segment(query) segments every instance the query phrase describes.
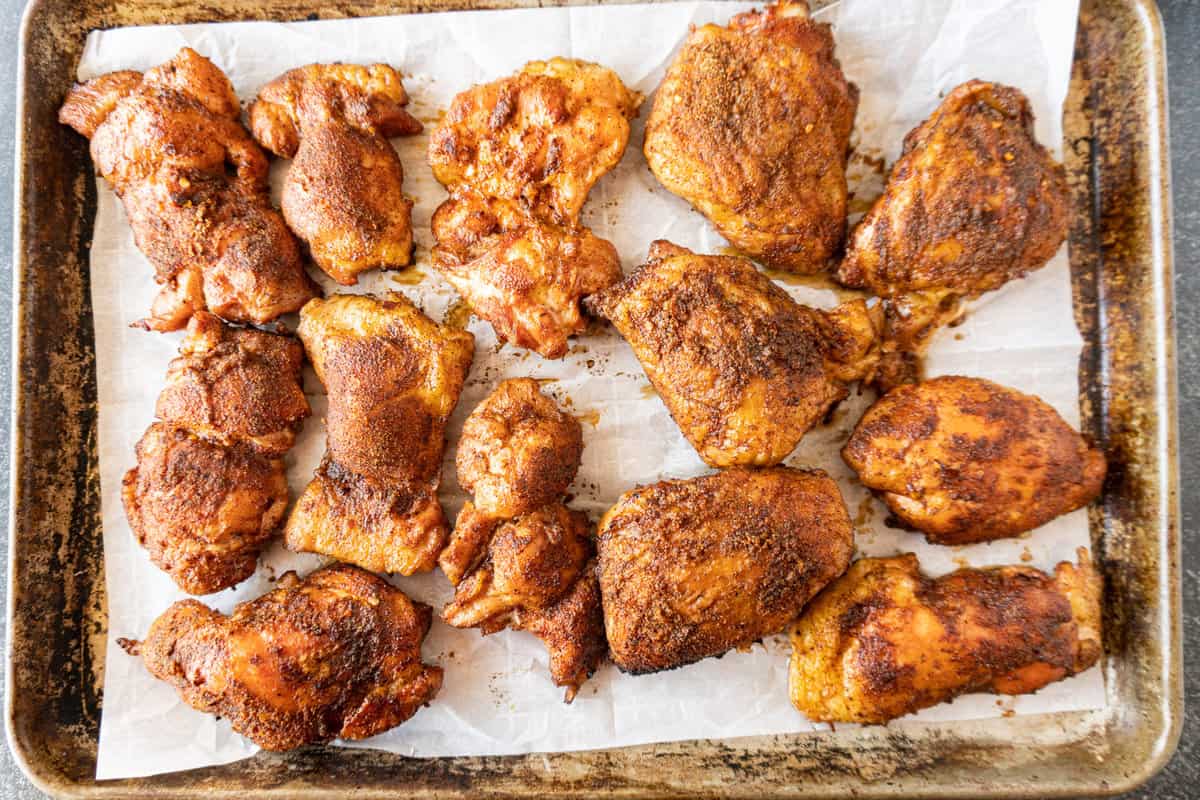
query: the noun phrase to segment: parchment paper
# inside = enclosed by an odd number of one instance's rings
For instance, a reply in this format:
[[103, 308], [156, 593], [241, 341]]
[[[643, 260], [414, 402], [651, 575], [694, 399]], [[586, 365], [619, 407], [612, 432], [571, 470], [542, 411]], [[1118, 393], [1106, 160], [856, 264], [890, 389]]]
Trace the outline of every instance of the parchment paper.
[[[615, 69], [629, 86], [651, 95], [690, 24], [725, 21], [748, 3], [681, 3], [416, 15], [379, 19], [282, 24], [250, 23], [119, 29], [91, 34], [79, 69], [81, 80], [121, 68], [149, 68], [189, 44], [228, 72], [245, 102], [281, 71], [315, 61], [389, 62], [403, 71], [415, 114], [430, 126], [455, 92], [510, 73], [529, 60], [561, 55], [594, 60]], [[568, 707], [550, 681], [542, 644], [527, 633], [504, 632], [487, 637], [435, 623], [423, 653], [446, 668], [445, 686], [433, 704], [393, 731], [357, 745], [419, 756], [499, 754], [596, 748], [683, 739], [733, 737], [814, 729], [788, 702], [786, 637], [668, 673], [633, 678], [603, 666]], [[256, 751], [224, 722], [190, 709], [113, 643], [117, 636], [141, 638], [154, 618], [182, 595], [132, 539], [120, 501], [121, 476], [134, 463], [133, 446], [152, 420], [154, 402], [181, 337], [134, 330], [128, 325], [145, 314], [156, 289], [114, 194], [100, 181], [91, 261], [100, 407], [99, 441], [110, 634], [97, 777], [139, 776], [234, 761]], [[835, 23], [839, 59], [862, 91], [852, 171], [855, 209], [863, 211], [881, 184], [878, 158], [895, 159], [905, 133], [933, 110], [942, 94], [969, 77], [997, 80], [1021, 87], [1034, 103], [1039, 139], [1060, 152], [1062, 111], [1073, 49], [1077, 3], [1066, 0], [845, 0], [819, 15]], [[626, 344], [609, 329], [590, 332], [558, 363], [497, 343], [489, 325], [475, 321], [476, 361], [449, 433], [442, 498], [451, 516], [463, 503], [452, 465], [460, 422], [500, 378], [533, 375], [584, 420], [586, 448], [573, 502], [596, 518], [623, 492], [639, 484], [706, 471], [667, 414]], [[1073, 423], [1078, 423], [1077, 367], [1081, 341], [1073, 322], [1066, 252], [1044, 269], [983, 299], [960, 327], [943, 331], [931, 349], [929, 372], [980, 375], [1041, 396]], [[853, 396], [829, 424], [810, 433], [787, 463], [823, 467], [838, 478], [857, 528], [859, 550], [872, 556], [913, 550], [932, 574], [969, 564], [1027, 563], [1048, 569], [1089, 541], [1082, 511], [1060, 518], [1026, 538], [961, 548], [929, 547], [920, 536], [885, 528], [882, 507], [852, 480], [837, 451], [871, 397]], [[652, 239], [666, 238], [701, 252], [719, 252], [726, 244], [700, 215], [656, 184], [641, 155], [642, 121], [638, 121], [623, 162], [593, 190], [584, 222], [617, 245], [627, 271], [640, 264]], [[456, 295], [429, 266], [429, 219], [444, 194], [424, 162], [425, 135], [396, 141], [406, 172], [405, 191], [415, 198], [416, 271], [366, 275], [355, 291], [400, 289], [439, 319]], [[1102, 673], [1097, 668], [1028, 697], [968, 696], [894, 724], [1097, 708], [1104, 704]], [[293, 497], [307, 482], [324, 449], [322, 388], [309, 371], [305, 381], [315, 410], [288, 460]], [[320, 558], [290, 554], [278, 546], [268, 552], [255, 578], [204, 600], [224, 611], [267, 590], [284, 569], [310, 570]], [[406, 592], [439, 608], [452, 594], [441, 573], [395, 580]], [[784, 287], [802, 302], [827, 307], [838, 299], [836, 292], [794, 282]], [[275, 187], [288, 166], [275, 166]]]

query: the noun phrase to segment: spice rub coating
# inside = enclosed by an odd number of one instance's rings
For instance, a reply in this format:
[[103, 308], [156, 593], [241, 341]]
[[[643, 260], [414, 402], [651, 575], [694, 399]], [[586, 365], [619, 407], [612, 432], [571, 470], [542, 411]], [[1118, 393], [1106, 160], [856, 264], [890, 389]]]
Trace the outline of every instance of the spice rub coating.
[[848, 394], [847, 384], [870, 375], [878, 357], [878, 310], [858, 299], [826, 312], [798, 304], [744, 258], [699, 255], [663, 240], [651, 244], [647, 263], [620, 283], [585, 300], [590, 312], [610, 320], [630, 345], [682, 432], [709, 466], [774, 465], [786, 458], [805, 434]]
[[383, 296], [337, 295], [308, 303], [302, 311], [299, 334], [327, 394], [327, 455], [289, 517], [285, 533], [289, 549], [322, 553], [375, 571], [408, 574], [432, 569], [447, 537], [447, 525], [437, 497], [447, 420], [456, 405], [473, 358], [473, 336], [433, 322], [400, 293]]
[[692, 30], [659, 88], [646, 127], [644, 152], [653, 173], [668, 190], [694, 204], [738, 250], [774, 268], [803, 273], [823, 272], [841, 254], [847, 213], [846, 161], [858, 100], [858, 89], [846, 80], [835, 57], [831, 26], [809, 19], [807, 2], [784, 0], [767, 8], [734, 16], [726, 28], [711, 23]]
[[263, 323], [299, 309], [317, 290], [305, 272], [298, 245], [279, 213], [270, 205], [267, 158], [240, 123], [240, 105], [229, 80], [212, 62], [186, 47], [171, 60], [142, 74], [130, 71], [110, 73], [73, 87], [60, 111], [59, 120], [91, 140], [91, 154], [97, 170], [121, 198], [138, 246], [154, 267], [156, 281], [163, 286], [142, 326], [163, 332], [183, 328], [195, 311], [207, 309], [229, 321]]
[[147, 549], [154, 564], [169, 573], [182, 590], [195, 594], [208, 594], [234, 585], [253, 574], [259, 553], [282, 524], [289, 496], [283, 457], [293, 443], [300, 424], [311, 412], [301, 387], [302, 348], [294, 337], [229, 326], [206, 311], [198, 311], [191, 319], [179, 356], [171, 362], [156, 408], [158, 419], [136, 444], [137, 465], [126, 473], [122, 487], [123, 502], [133, 535]]
[[853, 551], [853, 529], [837, 484], [822, 472], [778, 467], [755, 470], [737, 467], [689, 480], [666, 481], [629, 491], [603, 516], [598, 530], [599, 578], [610, 657], [622, 670], [636, 674], [676, 668], [736, 648], [746, 647], [764, 636], [783, 631], [813, 596], [848, 567]]
[[258, 142], [276, 155], [293, 159], [283, 187], [281, 207], [289, 226], [307, 245], [315, 263], [340, 284], [353, 285], [360, 273], [374, 268], [395, 269], [410, 264], [413, 246], [411, 218], [412, 201], [403, 194], [403, 167], [388, 138], [418, 134], [423, 126], [404, 109], [409, 102], [398, 71], [385, 64], [312, 64], [288, 71], [263, 87], [249, 111], [250, 127]]
[[919, 378], [919, 358], [934, 331], [959, 315], [960, 300], [994, 290], [1041, 267], [1056, 253], [1067, 236], [1069, 199], [1064, 169], [1034, 137], [1034, 120], [1028, 99], [1016, 88], [975, 80], [962, 84], [949, 93], [932, 115], [906, 136], [902, 155], [893, 166], [884, 192], [852, 232], [837, 278], [845, 285], [869, 290], [886, 301], [888, 329], [885, 345], [888, 352], [880, 377], [883, 388]]
[[843, 449], [843, 458], [867, 487], [877, 492], [896, 516], [937, 544], [959, 545], [1017, 535], [1040, 526], [1058, 516], [1088, 504], [1100, 494], [1107, 467], [1104, 456], [1042, 400], [983, 379], [945, 375], [917, 384], [901, 385], [881, 398], [865, 413]]
[[812, 721], [881, 723], [977, 690], [1013, 695], [1031, 692], [1093, 666], [1101, 654], [1100, 604], [1101, 582], [1085, 550], [1079, 549], [1078, 564], [1059, 563], [1052, 576], [1031, 568], [1012, 566], [960, 570], [936, 579], [923, 576], [915, 555], [861, 559], [809, 604], [792, 633], [793, 651], [790, 668], [790, 693], [793, 704]]
[[118, 640], [129, 653], [140, 656], [151, 674], [175, 687], [183, 700], [195, 709], [227, 718], [234, 729], [267, 750], [281, 751], [335, 739], [364, 739], [399, 725], [432, 700], [442, 684], [442, 669], [422, 663], [420, 649], [431, 622], [431, 608], [415, 602], [380, 578], [350, 565], [338, 564], [315, 571], [302, 581], [291, 571], [281, 577], [274, 590], [254, 600], [240, 604], [227, 617], [192, 599], [175, 603], [155, 621], [143, 641]]

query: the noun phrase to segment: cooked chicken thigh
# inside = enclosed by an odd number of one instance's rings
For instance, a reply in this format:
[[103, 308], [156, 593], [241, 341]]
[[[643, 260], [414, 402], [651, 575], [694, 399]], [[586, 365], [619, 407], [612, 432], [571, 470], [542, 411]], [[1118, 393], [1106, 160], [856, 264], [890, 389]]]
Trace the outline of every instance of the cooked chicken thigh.
[[213, 63], [186, 47], [170, 61], [143, 74], [129, 71], [109, 73], [72, 89], [60, 111], [58, 120], [91, 139], [91, 154], [97, 168], [121, 198], [138, 246], [152, 264], [162, 289], [142, 325], [153, 330], [176, 330], [186, 325], [193, 312], [206, 309], [233, 321], [263, 323], [300, 308], [317, 291], [304, 270], [297, 242], [270, 203], [267, 159], [240, 123], [240, 105], [228, 79]]
[[662, 482], [626, 492], [601, 520], [598, 533], [599, 579], [611, 658], [622, 670], [636, 674], [670, 669], [747, 646], [762, 637], [783, 630], [815, 594], [848, 567], [853, 551], [853, 529], [837, 484], [823, 473], [779, 467], [755, 470], [738, 467], [698, 478]]
[[699, 255], [665, 241], [652, 243], [646, 264], [620, 283], [586, 299], [585, 304], [592, 313], [610, 320], [629, 342], [649, 378], [683, 432], [706, 463], [715, 467], [777, 464], [787, 457], [805, 434], [848, 394], [847, 383], [870, 376], [878, 356], [878, 312], [859, 300], [826, 312], [799, 305], [744, 258]]
[[809, 604], [794, 630], [789, 689], [794, 706], [814, 721], [881, 723], [973, 691], [1026, 694], [1093, 666], [1102, 652], [1100, 609], [1101, 581], [1084, 549], [1079, 550], [1079, 564], [1059, 563], [1052, 577], [1028, 567], [1011, 566], [961, 570], [934, 580], [922, 575], [915, 555], [861, 559]]
[[457, 402], [473, 358], [473, 336], [433, 322], [403, 295], [394, 293], [380, 298], [362, 295], [338, 295], [308, 303], [301, 312], [299, 334], [328, 396], [326, 457], [294, 508], [285, 529], [289, 549], [325, 554], [376, 571], [409, 574], [433, 569], [447, 536], [447, 524], [437, 497], [447, 421]]
[[857, 87], [847, 82], [834, 55], [834, 43], [829, 25], [810, 20], [804, 0], [784, 0], [764, 10], [735, 15], [726, 28], [710, 24], [693, 29], [657, 91], [646, 129], [644, 151], [651, 170], [668, 190], [686, 199], [711, 220], [724, 237], [747, 255], [777, 269], [806, 273], [822, 271], [841, 253], [847, 209], [846, 163], [858, 98]]
[[365, 739], [403, 723], [434, 697], [442, 685], [442, 669], [422, 663], [420, 649], [431, 622], [431, 608], [414, 602], [382, 579], [352, 566], [340, 564], [320, 569], [301, 581], [292, 571], [282, 576], [273, 591], [236, 607], [227, 617], [194, 600], [178, 601], [155, 621], [144, 641], [117, 640], [132, 655], [140, 655], [150, 673], [175, 687], [184, 701], [196, 709], [228, 719], [234, 729], [267, 750], [286, 750], [334, 739]]
[[837, 278], [848, 286], [868, 289], [886, 300], [888, 330], [884, 346], [888, 352], [880, 378], [884, 388], [919, 377], [919, 358], [934, 330], [959, 315], [959, 301], [994, 290], [1043, 266], [1057, 251], [1067, 235], [1069, 199], [1064, 170], [1034, 138], [1033, 116], [1028, 100], [1017, 88], [971, 80], [953, 89], [930, 117], [906, 136], [902, 155], [892, 168], [885, 191], [853, 232]]
[[512, 77], [474, 87], [458, 95], [430, 140], [429, 161], [438, 180], [446, 186], [451, 196], [433, 215], [434, 262], [479, 316], [492, 324], [501, 340], [531, 348], [550, 359], [565, 355], [568, 338], [586, 325], [579, 309], [579, 298], [621, 279], [620, 261], [611, 244], [596, 237], [578, 221], [589, 190], [623, 155], [641, 97], [627, 89], [613, 71], [587, 62], [557, 58], [544, 62], [531, 62]]
[[359, 273], [376, 268], [400, 268], [410, 263], [412, 254], [411, 201], [402, 194], [403, 166], [387, 138], [417, 134], [423, 126], [405, 110], [408, 100], [398, 72], [388, 65], [312, 64], [288, 71], [264, 87], [249, 111], [251, 129], [258, 142], [276, 155], [294, 159], [283, 187], [282, 211], [290, 227], [307, 243], [316, 264], [339, 283], [355, 284]]
[[169, 573], [183, 591], [206, 595], [234, 585], [253, 574], [261, 549], [282, 524], [289, 496], [283, 456], [292, 445], [301, 422], [311, 412], [301, 387], [300, 374], [303, 352], [293, 337], [230, 327], [205, 311], [193, 315], [178, 357], [169, 364], [166, 386], [158, 398], [156, 413], [162, 422], [153, 423], [136, 446], [137, 464], [123, 480], [123, 501], [131, 529], [157, 566]]
[[438, 562], [456, 589], [454, 600], [443, 609], [444, 621], [455, 627], [479, 627], [484, 635], [508, 628], [529, 630], [542, 639], [550, 652], [552, 677], [556, 685], [567, 687], [566, 701], [570, 703], [584, 680], [597, 668], [605, 649], [590, 524], [585, 514], [568, 509], [560, 499], [579, 469], [583, 435], [579, 421], [561, 411], [552, 399], [542, 394], [536, 381], [528, 378], [503, 381], [465, 420], [457, 457], [459, 483], [476, 496], [460, 512], [450, 541]]
[[983, 379], [944, 376], [913, 385], [901, 385], [877, 401], [863, 416], [841, 453], [866, 486], [878, 493], [898, 519], [924, 533], [932, 543], [956, 545], [990, 540], [1027, 532], [1060, 515], [1086, 505], [1099, 495], [1106, 472], [1105, 458], [1047, 404], [1037, 398]]

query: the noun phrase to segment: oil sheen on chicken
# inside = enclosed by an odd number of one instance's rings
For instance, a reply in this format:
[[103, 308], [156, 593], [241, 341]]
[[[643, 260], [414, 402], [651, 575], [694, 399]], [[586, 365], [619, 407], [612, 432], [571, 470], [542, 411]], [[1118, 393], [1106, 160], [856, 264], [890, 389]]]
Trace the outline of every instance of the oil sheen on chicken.
[[121, 198], [138, 247], [154, 266], [156, 281], [163, 286], [142, 326], [167, 331], [184, 327], [194, 312], [206, 309], [228, 320], [261, 324], [298, 309], [317, 292], [305, 271], [298, 245], [279, 213], [270, 205], [267, 158], [240, 122], [241, 108], [230, 81], [213, 63], [186, 47], [170, 61], [146, 72], [116, 71], [73, 87], [59, 113], [59, 120], [91, 140], [91, 154], [97, 170]]
[[388, 65], [314, 64], [288, 71], [263, 87], [249, 112], [251, 130], [259, 143], [278, 156], [294, 159], [283, 186], [281, 208], [290, 227], [306, 243], [316, 264], [340, 284], [355, 284], [359, 273], [376, 268], [400, 268], [410, 264], [413, 246], [411, 216], [412, 202], [402, 193], [403, 167], [388, 138], [418, 134], [423, 126], [404, 109], [409, 101], [398, 72]]
[[151, 674], [175, 687], [184, 701], [194, 708], [229, 720], [233, 729], [267, 750], [282, 751], [335, 739], [365, 739], [399, 725], [432, 700], [442, 685], [442, 669], [421, 662], [421, 645], [431, 623], [431, 608], [415, 602], [380, 578], [350, 565], [338, 564], [318, 570], [301, 581], [292, 571], [282, 575], [273, 591], [237, 606], [228, 617], [192, 599], [175, 603], [153, 623], [144, 641], [117, 640], [131, 655], [139, 655]]
[[917, 384], [901, 385], [884, 396], [865, 413], [843, 449], [843, 458], [866, 486], [879, 494], [895, 516], [937, 544], [959, 545], [1017, 535], [1040, 526], [1058, 516], [1088, 504], [1100, 494], [1106, 471], [1105, 457], [1042, 400], [983, 379], [947, 375]]
[[1029, 693], [1093, 666], [1102, 652], [1100, 608], [1101, 582], [1085, 550], [1079, 550], [1077, 565], [1061, 562], [1051, 576], [1032, 568], [1013, 566], [960, 570], [933, 580], [921, 574], [915, 555], [859, 559], [845, 574], [810, 603], [792, 633], [793, 651], [790, 668], [790, 692], [793, 705], [813, 721], [880, 723], [950, 700], [961, 694], [984, 691], [1011, 695]]

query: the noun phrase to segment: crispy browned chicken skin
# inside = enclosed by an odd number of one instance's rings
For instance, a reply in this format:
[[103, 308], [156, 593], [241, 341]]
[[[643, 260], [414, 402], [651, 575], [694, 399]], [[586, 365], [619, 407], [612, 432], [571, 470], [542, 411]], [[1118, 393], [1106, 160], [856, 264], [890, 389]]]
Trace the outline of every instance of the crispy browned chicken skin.
[[590, 312], [610, 320], [630, 345], [677, 424], [705, 462], [714, 467], [778, 464], [794, 449], [803, 436], [848, 394], [847, 383], [870, 375], [878, 358], [877, 329], [879, 314], [860, 299], [826, 312], [799, 305], [744, 258], [698, 255], [667, 241], [652, 243], [647, 263], [620, 283], [585, 300]]
[[553, 400], [542, 393], [536, 380], [529, 378], [504, 380], [472, 412], [465, 421], [456, 456], [458, 479], [463, 489], [473, 494], [474, 506], [479, 512], [496, 517], [513, 518], [545, 506], [564, 493], [574, 478], [580, 465], [583, 445], [582, 429], [578, 420], [561, 410]]
[[312, 301], [302, 309], [299, 334], [328, 396], [327, 455], [297, 503], [286, 525], [286, 543], [290, 549], [324, 554], [376, 571], [406, 574], [432, 570], [446, 539], [448, 527], [437, 496], [447, 421], [457, 403], [473, 357], [473, 336], [431, 321], [401, 293], [384, 296], [338, 295]]
[[265, 749], [280, 751], [335, 739], [366, 739], [403, 723], [434, 697], [442, 685], [442, 669], [421, 663], [421, 644], [431, 624], [431, 608], [415, 602], [380, 578], [350, 565], [338, 564], [318, 570], [301, 581], [293, 571], [282, 576], [274, 590], [254, 600], [239, 604], [228, 618], [193, 599], [177, 602], [155, 621], [144, 641], [118, 640], [129, 653], [140, 656], [151, 674], [175, 687], [184, 701], [194, 708], [229, 719], [233, 728]]
[[857, 87], [847, 82], [834, 55], [834, 44], [829, 25], [809, 20], [807, 3], [783, 1], [764, 10], [735, 15], [726, 28], [710, 24], [693, 29], [660, 86], [646, 127], [644, 151], [651, 170], [668, 190], [686, 199], [710, 219], [725, 238], [742, 251], [774, 268], [805, 273], [824, 271], [841, 252], [847, 209], [846, 163], [858, 98]]
[[614, 247], [580, 224], [580, 213], [592, 185], [621, 160], [641, 97], [627, 89], [613, 71], [587, 62], [558, 58], [530, 63], [513, 76], [471, 88], [457, 96], [430, 140], [428, 155], [435, 176], [452, 195], [435, 213], [432, 224], [435, 264], [480, 317], [491, 322], [499, 337], [554, 359], [565, 355], [568, 337], [584, 329], [579, 299], [620, 279], [622, 269]]
[[581, 685], [603, 659], [605, 647], [590, 522], [583, 513], [568, 509], [560, 499], [579, 469], [583, 433], [579, 421], [560, 410], [552, 399], [542, 394], [535, 379], [505, 380], [473, 411], [464, 424], [457, 457], [459, 484], [476, 495], [460, 512], [450, 541], [438, 562], [456, 589], [454, 600], [442, 611], [445, 622], [456, 627], [479, 627], [485, 635], [507, 627], [530, 630], [547, 644], [554, 684], [567, 687], [566, 702], [571, 702]]
[[690, 480], [666, 481], [627, 492], [601, 519], [598, 536], [599, 578], [610, 657], [622, 670], [636, 674], [670, 669], [749, 645], [764, 636], [782, 631], [817, 592], [846, 569], [853, 553], [853, 528], [836, 483], [822, 472], [778, 467], [756, 470], [738, 467]]
[[1079, 550], [1079, 564], [1059, 563], [1052, 577], [1034, 569], [1016, 566], [961, 570], [934, 580], [922, 575], [915, 555], [861, 559], [810, 603], [793, 631], [790, 688], [792, 703], [812, 721], [881, 723], [973, 691], [1025, 694], [1091, 667], [1102, 653], [1100, 611], [1101, 582], [1085, 550]]
[[311, 412], [301, 387], [302, 348], [293, 337], [228, 326], [207, 312], [198, 311], [192, 318], [178, 357], [170, 363], [166, 386], [158, 398], [156, 414], [162, 422], [153, 423], [136, 446], [137, 464], [123, 479], [123, 500], [132, 531], [154, 562], [190, 594], [208, 594], [234, 585], [253, 574], [261, 548], [278, 530], [283, 521], [288, 495], [283, 456], [292, 445], [300, 424]]
[[240, 123], [240, 106], [229, 80], [213, 63], [186, 47], [170, 61], [143, 74], [130, 71], [108, 73], [70, 90], [58, 119], [91, 140], [91, 154], [96, 167], [121, 198], [139, 247], [155, 268], [157, 282], [164, 285], [142, 325], [155, 330], [175, 330], [184, 326], [195, 311], [205, 309], [233, 321], [263, 323], [298, 309], [315, 294], [315, 286], [305, 273], [298, 245], [279, 214], [270, 204], [267, 159]]
[[919, 357], [934, 330], [958, 315], [959, 300], [991, 291], [1042, 266], [1055, 254], [1067, 235], [1069, 201], [1064, 170], [1034, 138], [1033, 116], [1027, 99], [1017, 88], [971, 80], [954, 89], [930, 117], [906, 136], [902, 155], [893, 167], [884, 193], [854, 229], [837, 278], [846, 285], [869, 290], [886, 300], [888, 331], [885, 346], [890, 353], [880, 376], [884, 388], [919, 376]]
[[878, 493], [898, 519], [924, 533], [932, 543], [957, 545], [1011, 536], [1034, 529], [1060, 515], [1086, 505], [1099, 495], [1106, 472], [1105, 458], [1047, 404], [1037, 398], [983, 379], [948, 376], [898, 387], [877, 401], [863, 416], [841, 453], [866, 486]]
[[251, 130], [260, 144], [277, 155], [294, 159], [283, 187], [282, 211], [290, 227], [307, 243], [315, 263], [340, 284], [355, 284], [359, 273], [376, 268], [400, 268], [410, 263], [412, 254], [411, 201], [402, 194], [403, 166], [387, 138], [419, 134], [423, 125], [405, 110], [408, 100], [398, 72], [388, 65], [312, 64], [288, 71], [262, 88], [249, 113]]

